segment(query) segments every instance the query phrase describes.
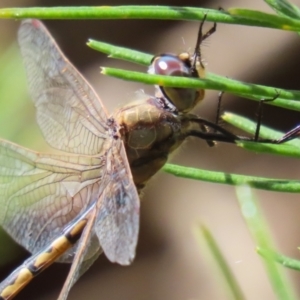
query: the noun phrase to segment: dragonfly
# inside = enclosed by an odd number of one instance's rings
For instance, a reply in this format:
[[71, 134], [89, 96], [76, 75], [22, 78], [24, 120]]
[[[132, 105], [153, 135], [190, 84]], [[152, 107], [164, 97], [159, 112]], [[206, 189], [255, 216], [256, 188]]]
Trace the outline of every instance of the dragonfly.
[[[33, 254], [30, 258], [19, 267], [0, 284], [0, 300], [11, 299], [38, 274], [55, 261], [72, 263], [70, 271], [58, 299], [67, 299], [70, 289], [77, 280], [93, 263], [103, 251], [109, 261], [128, 266], [134, 260], [139, 230], [140, 201], [139, 195], [149, 179], [167, 162], [168, 155], [180, 146], [187, 137], [194, 136], [210, 142], [219, 141], [233, 143], [237, 140], [254, 140], [247, 137], [237, 136], [218, 125], [197, 116], [189, 112], [204, 98], [204, 90], [184, 89], [159, 87], [155, 96], [139, 93], [139, 99], [120, 107], [114, 114], [109, 115], [97, 94], [85, 79], [66, 58], [46, 28], [39, 20], [30, 19], [22, 22], [18, 34], [18, 39], [25, 66], [30, 93], [36, 109], [37, 121], [45, 139], [49, 145], [58, 150], [59, 154], [44, 154], [30, 150], [4, 140], [0, 140], [0, 224], [13, 239]], [[210, 36], [216, 29], [216, 23], [207, 33], [202, 34], [204, 18], [200, 26], [194, 54], [183, 53], [179, 55], [160, 55], [153, 58], [149, 73], [201, 78], [205, 76], [205, 69], [201, 59], [200, 45], [202, 41]], [[278, 140], [259, 140], [271, 143], [281, 143], [297, 137], [299, 130], [293, 130]]]

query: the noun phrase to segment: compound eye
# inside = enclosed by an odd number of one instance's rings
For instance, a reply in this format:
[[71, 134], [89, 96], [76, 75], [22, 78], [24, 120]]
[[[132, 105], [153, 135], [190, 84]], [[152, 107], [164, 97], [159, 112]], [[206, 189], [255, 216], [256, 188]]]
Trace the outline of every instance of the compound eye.
[[163, 56], [159, 56], [155, 57], [152, 63], [153, 69], [154, 69], [154, 73], [158, 75], [180, 76], [190, 77], [190, 70], [191, 68], [184, 63], [180, 58], [174, 55], [161, 55]]
[[[196, 75], [192, 75], [192, 70], [189, 58], [183, 59], [177, 56], [169, 54], [158, 56], [153, 59], [152, 64], [150, 68], [150, 73], [158, 75], [178, 76], [189, 77], [193, 77]], [[203, 90], [188, 89], [184, 88], [179, 88], [167, 87], [159, 86], [162, 93], [169, 101], [173, 103], [180, 112], [187, 112], [194, 108], [197, 103], [203, 98], [204, 94]]]

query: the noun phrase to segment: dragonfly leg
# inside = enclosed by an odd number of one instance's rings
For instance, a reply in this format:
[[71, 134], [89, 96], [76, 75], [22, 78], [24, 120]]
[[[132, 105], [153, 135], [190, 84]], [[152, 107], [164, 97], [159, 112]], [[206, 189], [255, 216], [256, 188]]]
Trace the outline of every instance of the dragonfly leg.
[[[296, 126], [296, 127], [289, 131], [280, 138], [278, 139], [261, 139], [254, 137], [249, 137], [238, 135], [236, 135], [222, 127], [221, 126], [209, 121], [193, 115], [190, 115], [189, 122], [194, 123], [200, 125], [200, 127], [190, 130], [184, 134], [187, 136], [192, 136], [200, 138], [209, 141], [219, 142], [234, 143], [238, 141], [244, 141], [260, 143], [277, 144], [281, 144], [294, 139], [300, 137], [300, 125]], [[206, 128], [203, 131], [203, 125]], [[271, 98], [266, 100], [271, 101]]]
[[292, 140], [300, 137], [300, 125], [298, 125], [286, 133], [279, 139], [275, 140], [277, 142], [274, 144], [281, 144]]
[[254, 137], [254, 141], [258, 141], [259, 139], [259, 135], [261, 124], [262, 119], [263, 115], [263, 111], [264, 103], [267, 102], [271, 102], [275, 100], [279, 97], [279, 93], [276, 89], [276, 93], [274, 97], [269, 99], [260, 99], [258, 107], [257, 116], [257, 122], [256, 129]]

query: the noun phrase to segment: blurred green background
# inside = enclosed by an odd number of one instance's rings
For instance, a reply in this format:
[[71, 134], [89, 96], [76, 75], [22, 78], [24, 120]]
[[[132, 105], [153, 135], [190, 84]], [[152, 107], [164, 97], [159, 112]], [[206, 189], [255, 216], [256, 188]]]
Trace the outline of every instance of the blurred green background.
[[[225, 299], [227, 295], [212, 261], [205, 248], [198, 245], [193, 232], [199, 222], [204, 222], [214, 235], [248, 299], [275, 299], [274, 295], [239, 210], [233, 187], [223, 186], [183, 179], [161, 173], [149, 183], [142, 201], [140, 237], [136, 259], [129, 268], [110, 264], [103, 255], [73, 288], [69, 299], [149, 299]], [[105, 77], [99, 74], [99, 66], [128, 67], [132, 69], [145, 70], [122, 62], [111, 60], [85, 46], [87, 39], [91, 38], [155, 54], [166, 52], [180, 53], [194, 48], [199, 22], [181, 22], [148, 20], [64, 21], [45, 21], [45, 23], [66, 55], [94, 86], [105, 105], [111, 112], [129, 101], [135, 91], [141, 88], [152, 94], [153, 88]], [[203, 54], [208, 64], [207, 69], [212, 72], [240, 80], [291, 89], [299, 89], [300, 61], [299, 53], [300, 39], [296, 33], [267, 29], [219, 24], [216, 33], [203, 45]], [[44, 142], [35, 121], [34, 109], [27, 91], [25, 75], [16, 41], [16, 33], [20, 22], [12, 20], [0, 20], [0, 137], [39, 151], [51, 151]], [[218, 145], [215, 149], [208, 148], [205, 142], [193, 139], [187, 142], [171, 161], [184, 165], [244, 174], [284, 178], [299, 178], [299, 162], [293, 159], [249, 153], [230, 145]], [[290, 256], [299, 257], [297, 248], [300, 244], [300, 206], [299, 195], [293, 195], [258, 191], [257, 195], [265, 212], [279, 250]], [[36, 279], [16, 299], [55, 299], [63, 284], [69, 266], [56, 264]], [[29, 255], [4, 235], [0, 243], [0, 275], [2, 279]], [[299, 113], [285, 111], [272, 107], [266, 107], [263, 123], [284, 131], [298, 124]], [[242, 7], [272, 12], [263, 1], [229, 0], [224, 7], [224, 1], [185, 1], [183, 5], [217, 8]], [[107, 5], [104, 1], [54, 0], [50, 1], [1, 0], [1, 7], [9, 7], [73, 5]], [[236, 112], [254, 119], [257, 103], [225, 95], [223, 110]], [[208, 92], [204, 102], [198, 110], [201, 116], [210, 119], [214, 117], [217, 96], [217, 92]], [[123, 2], [110, 1], [109, 5], [132, 4], [182, 5], [182, 1]], [[299, 284], [300, 276], [295, 272], [289, 271], [290, 275], [300, 296]], [[294, 4], [300, 5], [300, 0], [293, 0]]]

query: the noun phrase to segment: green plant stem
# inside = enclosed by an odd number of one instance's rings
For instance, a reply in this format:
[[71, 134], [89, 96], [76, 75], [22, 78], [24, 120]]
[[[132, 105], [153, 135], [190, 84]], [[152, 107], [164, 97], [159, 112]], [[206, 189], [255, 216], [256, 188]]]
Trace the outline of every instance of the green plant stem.
[[[280, 98], [268, 103], [274, 105], [300, 111], [300, 102], [295, 100], [300, 100], [300, 92], [298, 91], [281, 89], [246, 83], [220, 76], [211, 73], [207, 74], [206, 78], [196, 79], [172, 76], [167, 76], [147, 74], [139, 72], [107, 67], [102, 67], [101, 73], [110, 76], [129, 81], [133, 81], [140, 82], [145, 84], [178, 87], [184, 88], [207, 89], [229, 92], [234, 94], [253, 95], [262, 98], [271, 98], [278, 93], [280, 94]], [[291, 100], [294, 102], [286, 102], [285, 99]]]
[[257, 252], [263, 257], [267, 257], [271, 258], [283, 266], [293, 270], [300, 271], [300, 261], [286, 256], [278, 253], [274, 251], [268, 249], [257, 247]]
[[[253, 195], [251, 189], [247, 184], [242, 186], [238, 187], [237, 186], [236, 191], [242, 213], [247, 223], [249, 229], [255, 241], [259, 247], [273, 251], [274, 248], [272, 239], [265, 221], [263, 217], [257, 204], [256, 200]], [[296, 299], [294, 292], [284, 271], [284, 269], [277, 265], [273, 258], [267, 255], [266, 255], [263, 261], [264, 263], [265, 269], [274, 291], [277, 296], [277, 299], [282, 300], [292, 300]]]
[[279, 15], [286, 16], [292, 18], [299, 19], [300, 17], [300, 11], [298, 7], [292, 4], [287, 1], [283, 0], [264, 0], [267, 4], [275, 10]]
[[214, 260], [219, 268], [227, 285], [228, 286], [233, 297], [233, 299], [237, 300], [241, 300], [245, 299], [245, 298], [239, 285], [228, 265], [225, 258], [222, 253], [219, 246], [218, 247], [217, 243], [209, 230], [209, 229], [202, 225], [200, 228], [200, 232], [209, 248], [210, 252], [210, 253], [214, 258]]
[[228, 12], [217, 10], [195, 7], [149, 6], [100, 6], [94, 7], [83, 6], [79, 7], [43, 7], [21, 8], [6, 8], [0, 9], [0, 18], [10, 18], [17, 19], [28, 18], [51, 19], [153, 19], [176, 20], [202, 20], [205, 14], [207, 14], [207, 21], [220, 22], [222, 23], [264, 27], [295, 31], [300, 31], [300, 21], [280, 16], [273, 15], [256, 11], [248, 11], [252, 13], [245, 14], [245, 10], [229, 9]]
[[164, 171], [179, 177], [211, 182], [215, 183], [232, 185], [236, 185], [247, 184], [254, 188], [272, 191], [294, 193], [300, 193], [300, 181], [296, 180], [282, 179], [275, 179], [262, 177], [241, 175], [237, 174], [233, 174], [221, 172], [198, 169], [171, 164], [166, 164], [163, 168]]

